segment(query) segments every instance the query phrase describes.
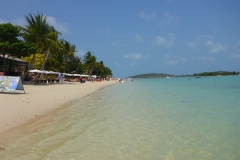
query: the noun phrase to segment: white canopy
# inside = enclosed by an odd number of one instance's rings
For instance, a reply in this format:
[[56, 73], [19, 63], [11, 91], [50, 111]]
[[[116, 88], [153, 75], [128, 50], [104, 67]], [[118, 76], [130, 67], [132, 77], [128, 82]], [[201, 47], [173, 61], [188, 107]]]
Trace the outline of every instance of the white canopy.
[[89, 77], [89, 75], [83, 75], [82, 73], [81, 77]]
[[47, 74], [62, 74], [59, 72], [49, 71]]
[[62, 74], [60, 72], [56, 72], [52, 71], [41, 70], [33, 69], [34, 70], [30, 70], [29, 72], [34, 73], [38, 73], [51, 74]]
[[[75, 74], [63, 73], [51, 71], [42, 70], [32, 69], [34, 70], [30, 70], [29, 72], [33, 73], [37, 73], [52, 74], [61, 74], [65, 76], [69, 76], [80, 77], [89, 77], [89, 75], [79, 74]], [[91, 77], [96, 78], [97, 76], [96, 75], [92, 75]]]
[[42, 73], [42, 71], [40, 70], [35, 69], [33, 70], [29, 70], [29, 72], [34, 73]]

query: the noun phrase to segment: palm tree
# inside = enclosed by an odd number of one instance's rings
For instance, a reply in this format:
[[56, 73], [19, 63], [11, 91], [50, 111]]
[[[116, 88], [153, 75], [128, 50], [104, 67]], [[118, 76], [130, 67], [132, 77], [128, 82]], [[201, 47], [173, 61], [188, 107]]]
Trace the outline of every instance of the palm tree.
[[49, 26], [48, 27], [49, 32], [48, 35], [48, 44], [45, 44], [44, 48], [43, 49], [45, 57], [44, 61], [42, 65], [41, 70], [44, 70], [47, 62], [50, 56], [50, 54], [56, 53], [58, 50], [59, 46], [57, 42], [58, 38], [58, 35], [62, 33], [56, 31], [54, 28], [55, 27]]
[[[53, 34], [57, 34], [55, 33], [53, 33], [50, 26], [48, 25], [47, 20], [47, 16], [45, 16], [42, 14], [38, 13], [37, 15], [28, 14], [30, 15], [26, 16], [25, 17], [28, 24], [24, 27], [19, 26], [20, 30], [21, 30], [21, 34], [24, 40], [30, 43], [32, 43], [38, 48], [40, 52], [44, 52], [44, 48], [45, 48], [47, 44], [52, 44], [52, 40]], [[33, 68], [33, 64], [36, 56], [36, 53], [35, 52], [28, 68], [28, 70], [24, 76], [24, 79], [31, 68]]]
[[104, 71], [105, 67], [103, 61], [99, 61], [101, 62], [96, 62], [95, 68], [93, 74], [95, 74], [103, 78], [105, 75], [104, 76]]
[[92, 53], [88, 51], [85, 55], [84, 58], [84, 64], [87, 70], [89, 77], [91, 77], [92, 73], [94, 70], [96, 63], [96, 58], [93, 54], [92, 56]]
[[70, 42], [63, 39], [62, 38], [59, 42], [60, 47], [61, 47], [63, 64], [64, 71], [62, 72], [71, 72], [73, 71], [69, 70], [68, 71], [67, 64], [72, 58], [74, 58], [74, 53], [77, 52], [76, 47], [76, 46], [71, 44]]

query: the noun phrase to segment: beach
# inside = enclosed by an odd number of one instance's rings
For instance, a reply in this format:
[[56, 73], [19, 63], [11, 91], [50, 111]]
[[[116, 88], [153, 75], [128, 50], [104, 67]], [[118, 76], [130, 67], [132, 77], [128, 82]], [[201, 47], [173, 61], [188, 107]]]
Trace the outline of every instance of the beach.
[[64, 82], [60, 84], [40, 85], [24, 85], [25, 94], [23, 91], [16, 91], [16, 93], [2, 92], [0, 98], [1, 103], [0, 104], [0, 134], [4, 133], [15, 128], [23, 125], [28, 123], [33, 123], [41, 117], [41, 119], [48, 116], [49, 114], [53, 114], [69, 106], [74, 100], [78, 100], [101, 89], [101, 88], [109, 86], [117, 83], [117, 80], [109, 80], [111, 81], [93, 82], [80, 83], [78, 82]]

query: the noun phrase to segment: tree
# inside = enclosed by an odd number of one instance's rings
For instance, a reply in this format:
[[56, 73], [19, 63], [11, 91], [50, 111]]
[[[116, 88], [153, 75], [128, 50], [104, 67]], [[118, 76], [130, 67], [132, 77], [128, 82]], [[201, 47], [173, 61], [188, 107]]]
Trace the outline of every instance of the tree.
[[61, 39], [60, 42], [59, 41], [62, 50], [63, 62], [64, 68], [64, 72], [72, 72], [71, 69], [67, 68], [68, 64], [67, 66], [67, 63], [73, 59], [74, 59], [74, 53], [77, 52], [76, 47], [76, 46], [71, 44], [70, 42], [63, 39]]
[[37, 52], [36, 51], [37, 49], [33, 44], [25, 42], [17, 38], [20, 36], [20, 32], [19, 28], [9, 23], [5, 23], [7, 24], [0, 24], [0, 54], [2, 54], [3, 58], [4, 68], [3, 66], [4, 75], [7, 70], [7, 67], [6, 60], [5, 56], [12, 56], [13, 58], [16, 57], [27, 56], [31, 53]]
[[112, 76], [112, 72], [110, 68], [106, 67], [105, 67], [104, 71], [105, 77], [109, 77]]
[[7, 55], [11, 53], [11, 47], [12, 43], [14, 43], [18, 41], [19, 31], [19, 29], [11, 24], [9, 23], [5, 23], [7, 24], [0, 24], [0, 54], [2, 54], [3, 58], [3, 70], [4, 74], [6, 74], [7, 68], [5, 55]]
[[[50, 27], [47, 23], [47, 16], [45, 16], [42, 14], [38, 13], [37, 15], [28, 14], [30, 15], [26, 16], [25, 17], [28, 24], [24, 27], [19, 26], [20, 30], [20, 32], [24, 40], [30, 43], [32, 43], [38, 48], [40, 53], [42, 53], [47, 44], [51, 43], [52, 40], [51, 39], [53, 33], [48, 31]], [[31, 68], [32, 70], [33, 65], [36, 55], [37, 52], [36, 51], [33, 55], [31, 62], [29, 66], [28, 70], [24, 76], [24, 79]]]
[[[58, 35], [62, 33], [56, 31], [53, 26], [51, 26], [47, 25], [48, 31], [48, 43], [44, 45], [45, 46], [41, 49], [45, 52], [43, 52], [45, 56], [45, 58], [42, 64], [41, 70], [44, 70], [47, 62], [50, 56], [50, 54], [56, 53], [59, 47], [57, 40], [58, 40]], [[42, 73], [41, 77], [43, 75]]]
[[96, 57], [93, 55], [92, 54], [89, 50], [85, 55], [84, 58], [84, 64], [87, 70], [87, 72], [89, 76], [89, 78], [92, 74], [92, 72], [93, 72], [96, 65]]
[[103, 63], [103, 61], [99, 61], [101, 62], [96, 62], [95, 66], [95, 70], [94, 70], [93, 74], [97, 75], [103, 78], [105, 77], [104, 71], [105, 67]]
[[83, 64], [82, 66], [81, 59], [79, 57], [75, 56], [72, 56], [74, 57], [70, 57], [68, 60], [68, 63], [66, 64], [66, 68], [68, 71], [68, 73], [82, 74], [83, 68]]
[[[37, 53], [36, 52], [36, 57], [34, 62], [33, 65], [34, 70], [35, 69], [39, 69], [39, 71], [43, 63], [45, 58], [43, 54]], [[34, 54], [29, 55], [31, 56], [21, 57], [21, 59], [23, 59], [25, 61], [30, 63], [32, 59]]]

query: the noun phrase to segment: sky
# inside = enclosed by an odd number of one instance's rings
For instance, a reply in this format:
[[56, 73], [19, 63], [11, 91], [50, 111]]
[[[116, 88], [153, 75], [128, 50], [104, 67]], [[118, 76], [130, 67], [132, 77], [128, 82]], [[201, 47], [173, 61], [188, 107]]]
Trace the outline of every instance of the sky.
[[39, 13], [46, 15], [48, 23], [56, 28], [55, 29], [62, 33], [61, 37], [73, 44], [75, 44], [78, 51], [74, 54], [81, 58], [89, 51], [97, 58], [97, 61], [103, 61], [104, 65], [111, 69], [114, 77], [123, 78], [139, 74], [154, 73], [163, 73], [177, 75], [194, 74], [194, 73], [218, 71], [240, 71], [240, 0], [70, 0], [0, 0], [0, 23], [9, 23], [22, 26], [27, 25], [25, 17], [30, 14], [35, 15]]

